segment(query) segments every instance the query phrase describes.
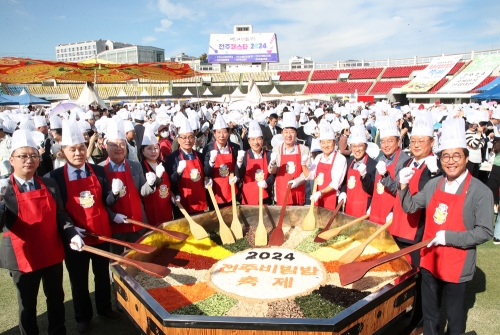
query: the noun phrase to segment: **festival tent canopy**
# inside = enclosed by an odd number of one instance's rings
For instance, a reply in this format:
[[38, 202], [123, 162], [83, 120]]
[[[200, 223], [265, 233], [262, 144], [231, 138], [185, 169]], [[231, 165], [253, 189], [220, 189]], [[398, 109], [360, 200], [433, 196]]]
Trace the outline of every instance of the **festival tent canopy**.
[[499, 85], [500, 85], [500, 76], [499, 76], [488, 84], [477, 89], [477, 91], [487, 91]]
[[231, 95], [231, 97], [236, 96], [244, 96], [244, 94], [240, 91], [238, 87], [237, 86], [235, 90]]
[[0, 105], [19, 105], [19, 102], [12, 100], [12, 96], [0, 94]]
[[245, 98], [245, 99], [254, 103], [255, 104], [259, 103], [262, 99], [262, 95], [257, 85], [253, 79], [251, 79], [248, 85], [248, 92]]
[[143, 96], [141, 97], [146, 96], [150, 96], [150, 94], [146, 91], [145, 87], [140, 94], [140, 96]]
[[77, 98], [76, 104], [83, 106], [87, 106], [95, 104], [97, 104], [103, 108], [105, 108], [106, 107], [104, 103], [95, 90], [91, 89], [87, 84], [85, 84], [83, 89], [78, 99]]
[[117, 96], [118, 97], [127, 97], [127, 94], [123, 91], [125, 90], [121, 89], [120, 90]]
[[212, 93], [208, 88], [208, 86], [205, 91], [202, 95], [206, 96], [209, 95], [214, 95]]
[[162, 96], [170, 96], [172, 95], [170, 91], [169, 92], [168, 88], [167, 88], [163, 91]]
[[[470, 97], [473, 99], [481, 100], [492, 99], [499, 99], [500, 95], [500, 85], [498, 85], [487, 91], [479, 94], [473, 95]], [[493, 97], [496, 96], [498, 97]]]
[[273, 88], [269, 93], [271, 95], [280, 95], [281, 93], [277, 90], [275, 86]]
[[16, 101], [21, 105], [28, 105], [32, 104], [33, 105], [50, 104], [50, 102], [46, 100], [37, 97], [23, 90], [19, 96], [9, 96], [10, 101], [11, 100]]
[[183, 94], [183, 96], [191, 96], [194, 95], [190, 92], [189, 88], [186, 88], [186, 90]]

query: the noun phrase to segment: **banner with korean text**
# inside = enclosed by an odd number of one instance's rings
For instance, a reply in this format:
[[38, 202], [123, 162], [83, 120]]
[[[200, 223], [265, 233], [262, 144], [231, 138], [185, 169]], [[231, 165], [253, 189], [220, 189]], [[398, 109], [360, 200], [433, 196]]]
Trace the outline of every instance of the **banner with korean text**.
[[250, 34], [211, 34], [208, 55], [208, 63], [236, 63], [243, 62], [254, 63], [279, 62], [278, 49], [276, 35], [273, 33], [254, 33]]

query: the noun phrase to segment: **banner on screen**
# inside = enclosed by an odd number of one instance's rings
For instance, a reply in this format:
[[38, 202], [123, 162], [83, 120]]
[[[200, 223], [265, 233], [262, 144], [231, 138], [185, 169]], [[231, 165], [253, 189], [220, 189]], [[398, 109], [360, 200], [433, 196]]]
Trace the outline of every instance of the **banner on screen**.
[[494, 55], [479, 55], [475, 57], [471, 64], [467, 66], [464, 70], [445, 86], [439, 90], [439, 93], [465, 93], [470, 91], [480, 84], [484, 79], [488, 77], [497, 66], [500, 65], [500, 55], [496, 54]]
[[208, 63], [227, 63], [234, 62], [238, 63], [245, 62], [257, 63], [268, 62], [279, 62], [278, 49], [276, 35], [273, 33], [258, 33], [254, 34], [211, 34], [208, 56]]
[[406, 93], [421, 93], [429, 91], [433, 87], [443, 78], [448, 74], [451, 69], [455, 66], [462, 56], [463, 55], [455, 55], [453, 56], [449, 56], [437, 57], [433, 58], [431, 62], [424, 70], [420, 71], [416, 77], [407, 84], [402, 87], [399, 91]]

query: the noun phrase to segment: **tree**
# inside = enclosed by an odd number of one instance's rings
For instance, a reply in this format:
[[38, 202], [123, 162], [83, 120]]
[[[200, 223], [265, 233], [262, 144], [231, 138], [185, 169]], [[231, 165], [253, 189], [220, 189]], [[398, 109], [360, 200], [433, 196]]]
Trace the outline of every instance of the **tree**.
[[204, 54], [200, 55], [200, 57], [199, 57], [201, 62], [207, 62], [207, 55], [206, 53], [202, 53]]

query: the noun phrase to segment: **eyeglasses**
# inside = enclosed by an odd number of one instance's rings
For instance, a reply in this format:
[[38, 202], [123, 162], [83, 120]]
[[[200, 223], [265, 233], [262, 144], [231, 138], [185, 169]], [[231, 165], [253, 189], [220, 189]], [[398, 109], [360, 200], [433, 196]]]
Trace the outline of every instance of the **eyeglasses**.
[[186, 140], [193, 141], [195, 140], [195, 136], [191, 135], [189, 136], [179, 136], [178, 138], [183, 140], [186, 141]]
[[428, 140], [429, 139], [419, 139], [421, 140], [416, 141], [418, 140], [410, 140], [410, 144], [413, 145], [417, 144], [417, 142], [420, 146], [421, 145], [425, 144]]
[[40, 156], [35, 154], [31, 155], [22, 155], [12, 156], [22, 160], [23, 161], [28, 161], [26, 160], [31, 159], [35, 161], [40, 159]]
[[108, 142], [107, 146], [108, 148], [117, 149], [115, 148], [119, 147], [123, 149], [126, 148], [126, 143], [122, 143], [118, 144], [118, 145], [114, 143], [110, 143]]
[[464, 156], [457, 153], [456, 153], [451, 156], [449, 155], [445, 155], [441, 156], [440, 160], [445, 163], [449, 162], [450, 160], [450, 158], [452, 158], [454, 162], [459, 162]]
[[359, 144], [355, 145], [351, 144], [351, 149], [360, 149], [365, 148], [365, 144]]
[[392, 144], [396, 142], [396, 139], [392, 138], [391, 139], [385, 140], [381, 140], [380, 143], [381, 145]]

